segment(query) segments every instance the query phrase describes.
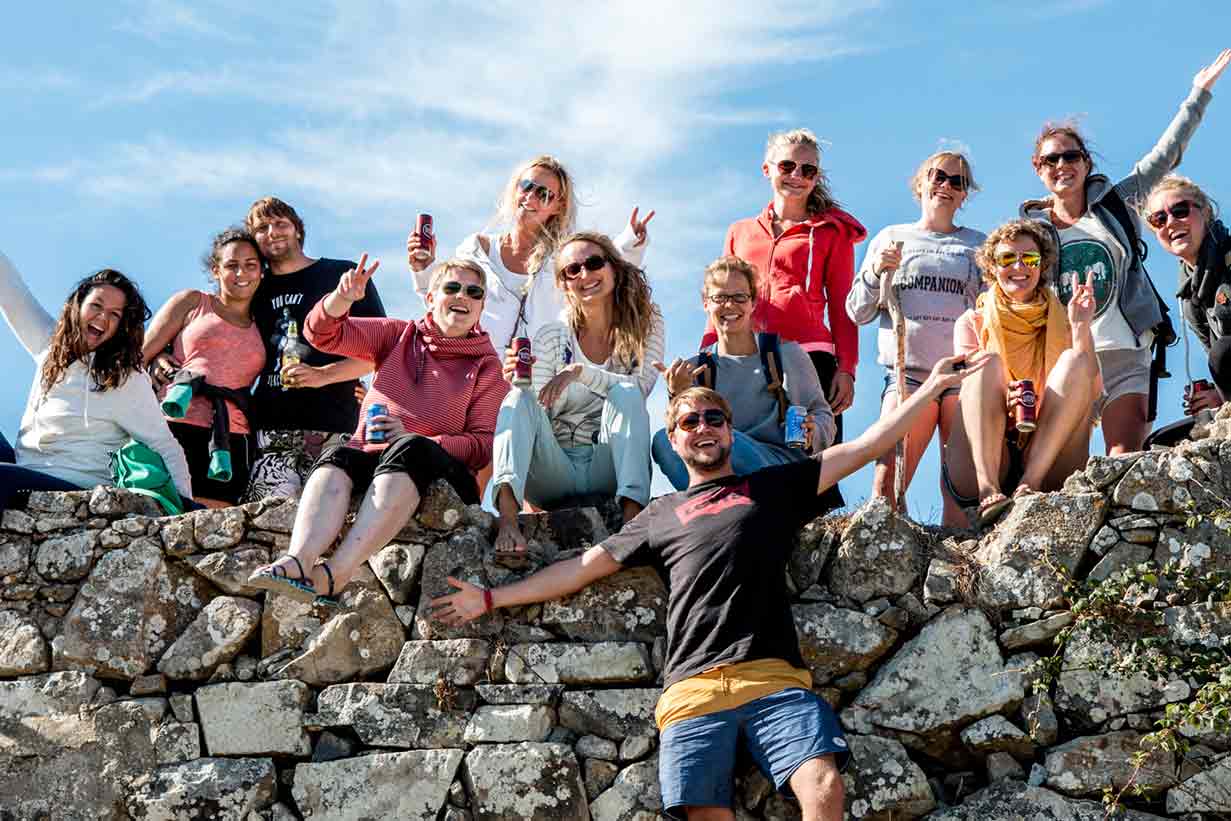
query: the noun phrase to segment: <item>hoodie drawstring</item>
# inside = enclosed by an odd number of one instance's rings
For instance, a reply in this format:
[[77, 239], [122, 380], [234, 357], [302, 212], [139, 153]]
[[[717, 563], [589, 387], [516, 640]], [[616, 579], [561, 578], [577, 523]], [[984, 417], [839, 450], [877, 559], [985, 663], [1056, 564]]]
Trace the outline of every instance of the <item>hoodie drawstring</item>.
[[805, 283], [805, 294], [811, 294], [810, 280], [812, 275], [813, 257], [814, 244], [813, 246], [814, 234], [817, 225], [812, 224], [810, 228], [809, 235], [808, 256]]

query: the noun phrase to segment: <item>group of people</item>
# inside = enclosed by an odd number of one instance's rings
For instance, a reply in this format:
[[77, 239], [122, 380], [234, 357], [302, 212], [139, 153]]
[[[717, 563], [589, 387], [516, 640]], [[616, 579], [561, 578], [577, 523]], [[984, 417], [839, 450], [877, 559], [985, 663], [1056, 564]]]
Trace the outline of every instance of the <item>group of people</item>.
[[[403, 526], [433, 482], [444, 478], [468, 504], [486, 494], [499, 515], [494, 559], [522, 567], [528, 554], [517, 516], [529, 506], [546, 509], [595, 494], [617, 498], [625, 527], [582, 555], [495, 590], [450, 580], [459, 591], [434, 603], [436, 617], [457, 624], [502, 607], [559, 597], [632, 563], [654, 565], [669, 583], [668, 650], [658, 711], [664, 807], [687, 818], [731, 818], [731, 771], [738, 738], [779, 788], [795, 792], [808, 819], [841, 818], [845, 741], [830, 709], [811, 693], [785, 594], [783, 567], [795, 527], [840, 503], [837, 480], [877, 459], [874, 493], [891, 498], [897, 470], [908, 482], [935, 431], [941, 434], [946, 524], [990, 523], [1018, 496], [1057, 487], [1087, 460], [1092, 426], [1101, 418], [1109, 454], [1140, 449], [1148, 431], [1153, 350], [1171, 340], [1164, 304], [1143, 268], [1136, 210], [1179, 262], [1183, 317], [1207, 349], [1214, 386], [1196, 386], [1185, 400], [1190, 413], [1219, 406], [1231, 392], [1231, 239], [1204, 190], [1174, 170], [1231, 56], [1229, 49], [1196, 75], [1192, 91], [1155, 147], [1117, 184], [1097, 172], [1085, 137], [1068, 123], [1043, 128], [1031, 161], [1049, 196], [1023, 203], [1020, 216], [985, 234], [956, 221], [977, 186], [968, 157], [950, 150], [927, 157], [909, 181], [921, 218], [880, 230], [856, 273], [853, 248], [867, 233], [830, 192], [816, 138], [805, 128], [772, 135], [761, 165], [772, 199], [760, 214], [730, 226], [722, 253], [701, 275], [700, 296], [709, 323], [696, 356], [666, 358], [664, 320], [643, 267], [652, 216], [635, 209], [619, 237], [576, 229], [574, 182], [559, 160], [541, 155], [517, 167], [499, 201], [497, 228], [468, 235], [449, 259], [437, 262], [434, 236], [416, 229], [407, 238], [408, 263], [427, 310], [417, 319], [387, 318], [372, 278], [380, 262], [313, 259], [304, 254], [305, 225], [292, 206], [271, 196], [253, 203], [242, 226], [218, 233], [203, 261], [213, 289], [178, 292], [152, 317], [134, 282], [110, 268], [81, 280], [55, 320], [40, 307], [10, 261], [0, 254], [0, 310], [38, 366], [15, 446], [0, 456], [0, 510], [28, 491], [78, 489], [110, 481], [110, 454], [134, 438], [158, 453], [183, 499], [212, 507], [283, 494], [301, 497], [288, 552], [248, 579], [256, 587], [331, 608], [360, 565]], [[879, 421], [845, 442], [841, 416], [854, 400], [859, 325], [879, 320], [878, 357], [886, 372]], [[669, 394], [665, 428], [653, 433], [645, 401], [661, 374]], [[650, 501], [651, 459], [678, 491]], [[786, 434], [787, 417], [802, 410], [803, 445]], [[355, 494], [363, 495], [354, 522], [336, 545]]]

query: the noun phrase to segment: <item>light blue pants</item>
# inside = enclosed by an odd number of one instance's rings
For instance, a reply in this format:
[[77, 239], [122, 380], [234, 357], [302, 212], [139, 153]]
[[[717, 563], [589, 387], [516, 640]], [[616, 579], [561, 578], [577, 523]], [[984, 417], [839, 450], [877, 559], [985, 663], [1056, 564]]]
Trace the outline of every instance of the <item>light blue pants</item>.
[[594, 493], [613, 494], [644, 505], [649, 502], [651, 471], [649, 456], [649, 419], [642, 392], [632, 384], [620, 383], [611, 388], [604, 402], [597, 442], [590, 445], [563, 448], [555, 437], [550, 420], [533, 391], [514, 388], [506, 395], [499, 412], [494, 442], [492, 487], [497, 491], [502, 484], [510, 485], [519, 506], [526, 499], [539, 506], [549, 508], [567, 497]]
[[[734, 473], [744, 475], [771, 466], [790, 463], [801, 458], [782, 448], [778, 448], [756, 440], [737, 430], [733, 430], [733, 440], [730, 457], [731, 466]], [[676, 490], [683, 490], [689, 485], [689, 476], [684, 462], [672, 447], [664, 427], [654, 435], [652, 443], [652, 455], [654, 461]]]

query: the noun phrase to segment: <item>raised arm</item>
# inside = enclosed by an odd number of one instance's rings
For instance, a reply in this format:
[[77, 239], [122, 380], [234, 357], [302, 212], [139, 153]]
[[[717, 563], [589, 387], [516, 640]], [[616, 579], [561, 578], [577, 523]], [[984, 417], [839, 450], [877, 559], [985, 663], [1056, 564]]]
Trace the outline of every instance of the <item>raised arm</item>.
[[22, 345], [33, 358], [48, 348], [55, 325], [55, 321], [36, 300], [16, 268], [4, 254], [0, 252], [0, 311]]

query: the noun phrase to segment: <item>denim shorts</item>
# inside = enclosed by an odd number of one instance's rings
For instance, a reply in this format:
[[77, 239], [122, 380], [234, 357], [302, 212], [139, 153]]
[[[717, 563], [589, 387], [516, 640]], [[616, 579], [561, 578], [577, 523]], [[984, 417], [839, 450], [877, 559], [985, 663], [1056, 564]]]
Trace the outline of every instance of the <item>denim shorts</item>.
[[[896, 371], [887, 368], [881, 396], [882, 402], [889, 393], [897, 394]], [[911, 375], [909, 369], [905, 380], [909, 392], [913, 392], [923, 385], [923, 380]], [[939, 403], [944, 399], [950, 396], [958, 396], [960, 392], [960, 386], [954, 386], [945, 389], [936, 400]], [[924, 374], [924, 378], [931, 374]]]
[[812, 759], [832, 754], [839, 769], [843, 769], [849, 759], [849, 750], [839, 724], [829, 705], [810, 690], [791, 688], [755, 700], [736, 708], [674, 722], [661, 732], [659, 772], [664, 812], [672, 818], [685, 818], [682, 808], [692, 806], [733, 806], [733, 776], [739, 743], [744, 743], [758, 768], [774, 782], [776, 788], [790, 795], [789, 779], [801, 765]]

